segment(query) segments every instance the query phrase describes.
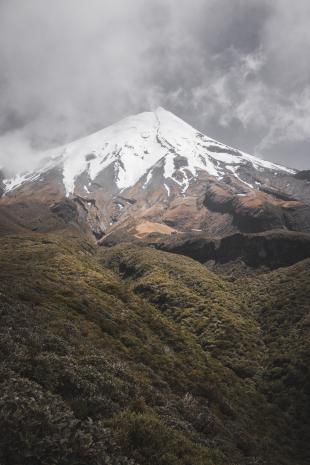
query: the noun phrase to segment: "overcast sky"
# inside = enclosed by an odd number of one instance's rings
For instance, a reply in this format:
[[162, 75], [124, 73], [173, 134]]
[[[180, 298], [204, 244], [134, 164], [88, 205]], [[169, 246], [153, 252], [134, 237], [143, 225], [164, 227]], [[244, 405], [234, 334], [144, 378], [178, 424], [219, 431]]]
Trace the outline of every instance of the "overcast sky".
[[155, 108], [160, 105], [173, 112], [209, 136], [258, 156], [302, 169], [310, 168], [310, 0], [146, 0], [0, 0], [0, 164], [12, 170], [19, 170], [34, 165], [41, 150], [72, 140], [100, 129], [130, 114]]

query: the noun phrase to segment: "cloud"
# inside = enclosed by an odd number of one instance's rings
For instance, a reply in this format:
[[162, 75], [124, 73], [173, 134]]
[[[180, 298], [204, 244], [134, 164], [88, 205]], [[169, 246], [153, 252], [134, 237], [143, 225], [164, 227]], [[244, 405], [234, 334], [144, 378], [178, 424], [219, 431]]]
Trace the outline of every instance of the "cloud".
[[[214, 124], [215, 118], [224, 131], [235, 129], [235, 137], [228, 133], [233, 145], [240, 146], [259, 156], [271, 157], [277, 161], [300, 167], [309, 167], [310, 161], [305, 155], [310, 143], [310, 111], [309, 100], [310, 62], [305, 58], [310, 45], [310, 31], [308, 27], [308, 19], [310, 15], [310, 6], [308, 2], [300, 1], [295, 10], [290, 2], [276, 0], [262, 24], [259, 45], [249, 53], [231, 47], [215, 57], [215, 69], [219, 72], [213, 76], [213, 80], [203, 82], [193, 90], [193, 97], [198, 112], [205, 118], [206, 126]], [[287, 153], [281, 156], [285, 143], [290, 147], [291, 155]], [[225, 69], [218, 66], [216, 62], [223, 62], [229, 65]], [[221, 129], [216, 127], [217, 134], [221, 134]], [[298, 158], [298, 151], [302, 152]], [[202, 112], [203, 107], [207, 110]]]
[[309, 138], [308, 89], [310, 66], [307, 54], [310, 43], [308, 23], [310, 13], [308, 1], [302, 0], [293, 5], [287, 0], [147, 0], [90, 0], [86, 2], [79, 0], [12, 0], [0, 2], [0, 162], [14, 171], [37, 163], [41, 150], [93, 132], [129, 114], [163, 105], [211, 136], [251, 152], [255, 151], [265, 156], [273, 158], [277, 144], [297, 142], [306, 144]]
[[289, 98], [285, 110], [283, 105], [276, 104], [270, 108], [269, 108], [271, 115], [270, 119], [272, 122], [266, 134], [262, 139], [256, 149], [258, 151], [262, 152], [282, 142], [298, 142], [306, 140], [310, 141], [310, 86], [300, 93], [294, 94]]
[[24, 172], [36, 166], [40, 160], [40, 152], [37, 152], [32, 145], [27, 134], [26, 135], [20, 130], [12, 130], [0, 137], [0, 155], [1, 153], [0, 162], [0, 169], [4, 169], [8, 175], [12, 175], [17, 172]]

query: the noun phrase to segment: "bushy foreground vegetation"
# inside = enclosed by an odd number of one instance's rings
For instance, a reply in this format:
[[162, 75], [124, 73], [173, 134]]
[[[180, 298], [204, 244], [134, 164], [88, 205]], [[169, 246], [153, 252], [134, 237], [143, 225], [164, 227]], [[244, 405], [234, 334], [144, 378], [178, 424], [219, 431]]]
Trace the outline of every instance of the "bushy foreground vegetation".
[[4, 465], [48, 465], [52, 464], [73, 465], [137, 464], [144, 465], [253, 465], [306, 464], [306, 406], [309, 377], [307, 373], [307, 332], [310, 324], [306, 317], [306, 294], [309, 283], [310, 265], [305, 262], [295, 266], [293, 271], [274, 272], [264, 280], [253, 278], [239, 288], [239, 283], [228, 283], [191, 259], [154, 250], [125, 245], [99, 250], [80, 238], [68, 238], [55, 234], [2, 236], [0, 247], [0, 462]]

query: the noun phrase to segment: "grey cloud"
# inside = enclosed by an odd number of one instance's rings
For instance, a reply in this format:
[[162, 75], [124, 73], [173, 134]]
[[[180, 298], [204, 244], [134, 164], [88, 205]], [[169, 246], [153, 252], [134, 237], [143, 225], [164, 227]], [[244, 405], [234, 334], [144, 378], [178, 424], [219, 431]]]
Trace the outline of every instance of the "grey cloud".
[[[38, 161], [40, 150], [71, 140], [101, 128], [129, 114], [163, 105], [211, 136], [250, 152], [290, 165], [301, 167], [310, 166], [306, 155], [310, 136], [309, 100], [310, 66], [307, 55], [310, 43], [308, 24], [310, 17], [308, 0], [300, 0], [293, 5], [287, 0], [165, 0], [90, 0], [86, 2], [79, 0], [11, 0], [0, 2], [0, 163], [13, 171], [26, 168]], [[294, 152], [299, 150], [300, 158]]]

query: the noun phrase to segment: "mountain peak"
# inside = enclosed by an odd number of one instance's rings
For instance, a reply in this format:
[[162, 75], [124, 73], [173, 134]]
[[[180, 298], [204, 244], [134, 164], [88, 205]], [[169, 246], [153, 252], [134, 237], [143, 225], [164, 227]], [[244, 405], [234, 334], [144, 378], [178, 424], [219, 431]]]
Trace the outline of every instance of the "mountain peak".
[[[266, 169], [293, 173], [293, 171], [256, 158], [218, 142], [201, 133], [172, 113], [159, 106], [154, 112], [145, 112], [130, 116], [110, 126], [91, 135], [55, 149], [49, 151], [44, 155], [47, 161], [39, 170], [4, 181], [7, 193], [22, 184], [39, 178], [42, 174], [56, 167], [62, 170], [66, 195], [70, 196], [74, 192], [76, 183], [80, 176], [84, 173], [90, 184], [106, 170], [113, 174], [116, 189], [122, 190], [134, 185], [144, 176], [150, 173], [155, 166], [160, 162], [163, 170], [163, 179], [170, 179], [184, 194], [193, 180], [197, 178], [200, 171], [206, 172], [211, 176], [221, 179], [227, 173], [237, 178], [240, 166], [250, 164], [256, 169]], [[183, 159], [183, 167], [177, 167], [179, 157]]]
[[162, 117], [167, 119], [166, 120], [170, 119], [173, 120], [178, 121], [183, 124], [187, 124], [186, 122], [179, 117], [174, 113], [168, 110], [161, 106], [159, 106], [155, 109], [154, 113], [158, 118]]
[[[44, 154], [46, 160], [39, 169], [0, 182], [0, 195], [4, 203], [17, 201], [46, 202], [52, 207], [66, 197], [65, 206], [72, 200], [81, 217], [86, 220], [96, 238], [100, 239], [112, 231], [125, 231], [137, 227], [135, 234], [142, 235], [146, 232], [174, 233], [194, 230], [222, 234], [264, 230], [267, 223], [275, 228], [308, 228], [308, 219], [299, 219], [303, 208], [299, 201], [308, 198], [308, 191], [303, 183], [295, 179], [294, 171], [257, 158], [223, 144], [203, 134], [172, 113], [160, 107], [155, 110], [132, 115], [100, 131], [50, 151]], [[250, 216], [249, 224], [243, 219]]]
[[154, 112], [156, 115], [165, 114], [172, 116], [170, 117], [181, 119], [177, 117], [177, 115], [161, 106], [158, 106], [154, 111]]

